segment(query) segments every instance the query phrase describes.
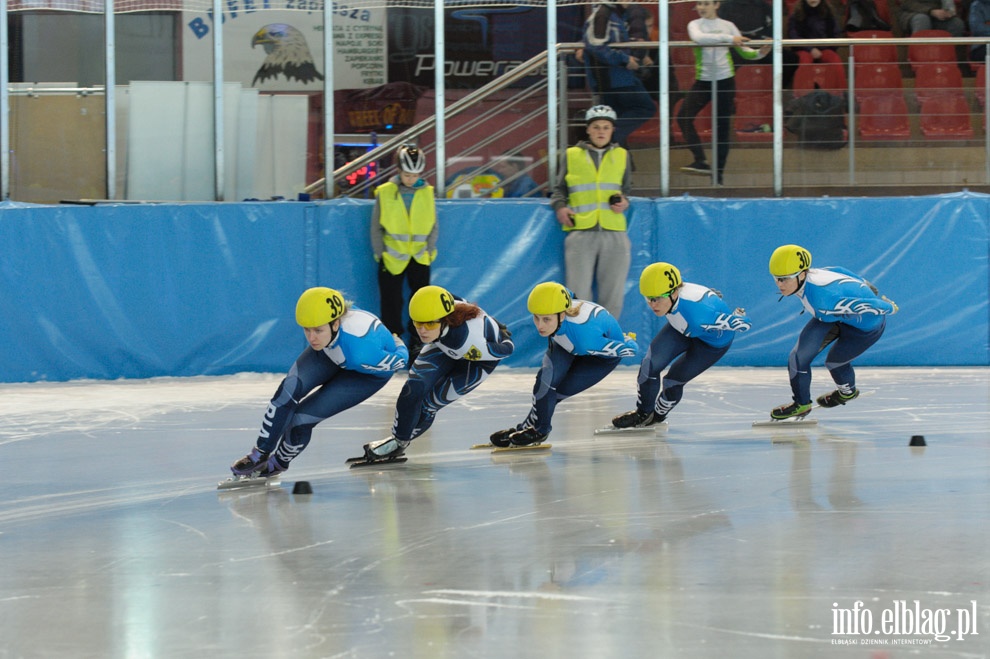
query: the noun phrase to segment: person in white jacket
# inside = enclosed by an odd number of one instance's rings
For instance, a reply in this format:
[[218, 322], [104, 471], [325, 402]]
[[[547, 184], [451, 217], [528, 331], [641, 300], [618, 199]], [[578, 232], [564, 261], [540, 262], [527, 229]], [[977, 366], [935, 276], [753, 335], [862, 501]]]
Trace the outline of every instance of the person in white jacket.
[[696, 79], [693, 86], [686, 94], [677, 116], [677, 120], [686, 144], [693, 154], [694, 162], [680, 169], [687, 173], [711, 176], [712, 170], [706, 159], [694, 122], [695, 117], [715, 98], [714, 114], [716, 135], [714, 160], [717, 167], [716, 184], [722, 184], [724, 170], [730, 146], [732, 116], [735, 94], [735, 67], [730, 48], [746, 59], [759, 59], [770, 53], [770, 46], [766, 45], [757, 50], [744, 46], [749, 39], [741, 35], [739, 29], [731, 22], [717, 17], [717, 13], [720, 3], [709, 0], [701, 0], [695, 4], [699, 17], [688, 24], [689, 39], [698, 45], [694, 46]]

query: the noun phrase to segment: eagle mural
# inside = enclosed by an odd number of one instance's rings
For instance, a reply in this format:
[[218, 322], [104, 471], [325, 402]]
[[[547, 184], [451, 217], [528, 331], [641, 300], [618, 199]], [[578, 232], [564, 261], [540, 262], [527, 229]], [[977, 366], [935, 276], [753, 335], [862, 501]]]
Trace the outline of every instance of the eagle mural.
[[318, 80], [322, 81], [325, 77], [318, 72], [304, 35], [297, 28], [286, 24], [276, 23], [264, 26], [253, 35], [251, 44], [253, 48], [258, 45], [262, 45], [266, 53], [266, 58], [254, 77], [252, 86], [283, 74], [290, 81], [295, 79], [304, 84]]

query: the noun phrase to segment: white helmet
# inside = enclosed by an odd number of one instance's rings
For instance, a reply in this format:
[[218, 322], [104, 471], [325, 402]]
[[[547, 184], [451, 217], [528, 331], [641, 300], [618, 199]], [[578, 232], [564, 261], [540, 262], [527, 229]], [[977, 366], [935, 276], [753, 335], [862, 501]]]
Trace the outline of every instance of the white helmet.
[[585, 117], [586, 124], [589, 124], [593, 121], [600, 119], [605, 119], [610, 121], [614, 124], [617, 120], [617, 114], [610, 106], [604, 105], [596, 105], [587, 110]]
[[401, 171], [414, 174], [422, 173], [426, 167], [426, 158], [422, 151], [414, 145], [407, 144], [400, 147], [397, 152], [398, 160], [397, 166]]

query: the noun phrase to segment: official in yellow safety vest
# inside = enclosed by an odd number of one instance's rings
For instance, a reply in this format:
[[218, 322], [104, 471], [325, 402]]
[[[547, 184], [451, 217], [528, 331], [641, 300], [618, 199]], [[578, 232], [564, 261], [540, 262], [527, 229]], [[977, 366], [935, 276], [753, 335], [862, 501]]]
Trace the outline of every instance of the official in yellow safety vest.
[[[551, 205], [562, 228], [567, 234], [565, 241], [565, 269], [566, 285], [578, 299], [593, 300], [605, 308], [617, 319], [621, 314], [631, 257], [625, 212], [630, 206], [628, 196], [631, 186], [628, 151], [612, 141], [617, 115], [610, 106], [598, 105], [588, 110], [585, 115], [588, 138], [567, 149], [564, 171], [551, 196]], [[593, 296], [593, 287], [598, 289], [597, 300]]]
[[[425, 154], [416, 146], [407, 144], [400, 147], [396, 154], [398, 173], [375, 190], [376, 201], [372, 212], [371, 238], [375, 259], [379, 263], [378, 280], [381, 301], [380, 318], [389, 331], [398, 336], [403, 336], [404, 284], [408, 281], [410, 296], [421, 288], [430, 284], [430, 267], [437, 254], [436, 245], [438, 230], [434, 188], [421, 177], [426, 168]], [[410, 321], [406, 328], [409, 341], [410, 363], [414, 360], [422, 345]]]

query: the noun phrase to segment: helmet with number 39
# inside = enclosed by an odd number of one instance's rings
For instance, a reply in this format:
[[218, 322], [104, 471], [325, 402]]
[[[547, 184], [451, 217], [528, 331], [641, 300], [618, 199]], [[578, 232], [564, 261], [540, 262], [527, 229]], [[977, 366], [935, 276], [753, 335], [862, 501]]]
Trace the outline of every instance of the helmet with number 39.
[[532, 289], [527, 301], [527, 306], [529, 313], [537, 315], [551, 315], [563, 312], [572, 305], [572, 297], [569, 291], [562, 284], [550, 281], [539, 284]]
[[339, 291], [325, 287], [314, 287], [303, 292], [296, 304], [296, 321], [301, 327], [308, 328], [319, 327], [333, 322], [343, 316], [346, 311], [345, 300]]

